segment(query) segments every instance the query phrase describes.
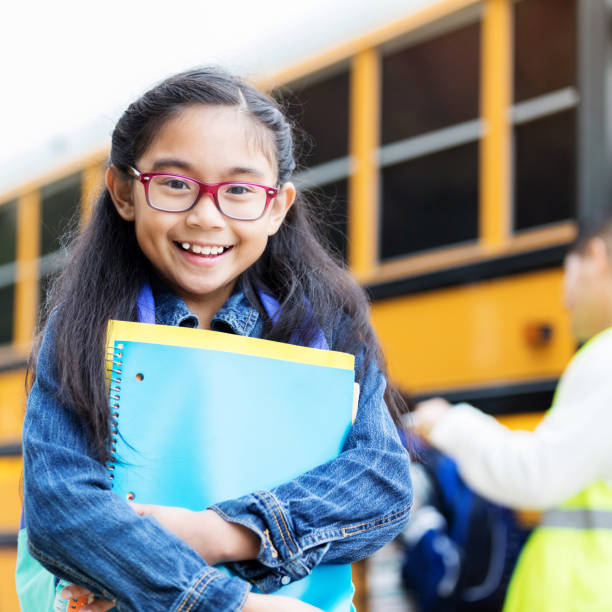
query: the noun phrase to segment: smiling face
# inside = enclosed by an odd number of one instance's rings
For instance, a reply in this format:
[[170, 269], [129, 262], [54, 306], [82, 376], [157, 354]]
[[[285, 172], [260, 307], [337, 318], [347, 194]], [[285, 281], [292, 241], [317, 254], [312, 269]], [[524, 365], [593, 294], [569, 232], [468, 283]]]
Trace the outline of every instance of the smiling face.
[[[114, 168], [107, 175], [107, 184], [119, 213], [124, 219], [134, 222], [138, 244], [161, 278], [202, 318], [209, 320], [230, 295], [239, 275], [259, 259], [267, 244], [268, 238], [278, 230], [295, 196], [294, 187], [289, 183], [284, 184], [262, 217], [254, 221], [238, 221], [224, 216], [216, 207], [210, 195], [204, 194], [191, 210], [184, 212], [164, 212], [153, 209], [147, 203], [143, 184], [136, 180], [126, 181]], [[139, 172], [164, 172], [186, 176], [208, 183], [243, 181], [274, 187], [277, 183], [277, 173], [271, 136], [239, 107], [194, 105], [180, 112], [165, 123], [143, 155], [135, 161]]]

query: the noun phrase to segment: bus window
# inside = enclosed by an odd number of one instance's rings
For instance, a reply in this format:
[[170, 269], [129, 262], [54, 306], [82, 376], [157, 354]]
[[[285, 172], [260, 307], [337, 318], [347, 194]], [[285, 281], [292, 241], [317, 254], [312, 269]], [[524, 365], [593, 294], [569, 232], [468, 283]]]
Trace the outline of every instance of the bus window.
[[380, 256], [382, 260], [447, 245], [476, 240], [478, 233], [478, 142], [473, 142], [384, 168], [382, 172], [383, 201], [380, 246]]
[[16, 223], [17, 213], [17, 201], [11, 201], [0, 205], [0, 345], [11, 343], [13, 335], [14, 305], [15, 294], [16, 248], [16, 239], [17, 227]]
[[309, 193], [309, 199], [315, 206], [315, 213], [321, 222], [321, 228], [333, 248], [346, 260], [347, 248], [346, 240], [347, 228], [347, 189], [350, 166], [348, 158], [349, 100], [349, 74], [347, 66], [336, 66], [323, 74], [312, 75], [307, 82], [290, 85], [275, 93], [296, 125], [297, 148], [301, 156], [298, 160], [298, 171], [295, 176], [295, 185]]
[[41, 192], [42, 202], [41, 220], [42, 224], [40, 255], [44, 256], [55, 252], [61, 248], [60, 240], [67, 230], [76, 228], [77, 215], [80, 209], [81, 189], [81, 183], [80, 174], [75, 174], [43, 187]]
[[[302, 168], [311, 168], [329, 161], [347, 156], [348, 149], [349, 75], [347, 69], [307, 84], [292, 86], [280, 92], [280, 96], [287, 108], [289, 115], [298, 126], [298, 131], [302, 130], [306, 137], [300, 152], [302, 156], [299, 162]], [[298, 132], [298, 143], [302, 140]]]
[[513, 4], [514, 18], [514, 94], [513, 100], [514, 140], [514, 202], [513, 227], [517, 231], [575, 218], [576, 214], [576, 121], [576, 107], [578, 103], [576, 64], [576, 0], [522, 0]]
[[515, 127], [515, 171], [516, 177], [515, 196], [517, 204], [514, 217], [515, 229], [519, 230], [574, 218], [576, 211], [576, 150], [575, 133], [576, 113], [573, 109], [541, 118]]
[[480, 22], [475, 15], [474, 22], [445, 30], [398, 51], [392, 50], [382, 58], [382, 144], [380, 151], [382, 207], [380, 217], [379, 257], [382, 261], [445, 246], [478, 241], [478, 146], [481, 130], [479, 115], [480, 43]]
[[324, 220], [320, 225], [320, 229], [334, 251], [345, 261], [347, 257], [347, 218], [348, 196], [348, 182], [346, 178], [314, 189], [308, 195], [310, 201], [316, 205], [315, 214]]
[[474, 119], [479, 116], [480, 24], [475, 23], [385, 56], [382, 63], [382, 95], [381, 142], [386, 144]]
[[522, 102], [558, 90], [576, 85], [576, 0], [521, 0], [513, 5], [514, 19], [514, 102]]
[[60, 270], [62, 264], [61, 241], [68, 231], [78, 231], [78, 219], [80, 211], [81, 189], [81, 175], [77, 173], [45, 186], [41, 189], [41, 208], [40, 277], [40, 304], [44, 303], [48, 278]]

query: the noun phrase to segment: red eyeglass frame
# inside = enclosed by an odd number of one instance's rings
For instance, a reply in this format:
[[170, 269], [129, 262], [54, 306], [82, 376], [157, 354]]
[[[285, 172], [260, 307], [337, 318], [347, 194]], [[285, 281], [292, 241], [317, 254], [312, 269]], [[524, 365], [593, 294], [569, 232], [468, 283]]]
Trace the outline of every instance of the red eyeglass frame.
[[[255, 221], [261, 218], [265, 213], [272, 199], [276, 197], [279, 190], [276, 188], [254, 183], [237, 181], [228, 181], [217, 183], [205, 183], [191, 177], [180, 175], [165, 173], [144, 173], [129, 165], [128, 168], [133, 177], [138, 179], [144, 186], [146, 200], [148, 205], [155, 210], [172, 213], [180, 213], [190, 211], [198, 202], [203, 194], [210, 194], [217, 210], [224, 216], [234, 220], [247, 221]], [[149, 187], [151, 179], [157, 176], [166, 176], [190, 181], [199, 185], [199, 192], [195, 200], [191, 206], [183, 210], [171, 210], [163, 209], [153, 205], [150, 201], [149, 196]], [[253, 186], [264, 189], [266, 193], [266, 202], [263, 211], [258, 217], [246, 219], [229, 215], [222, 211], [218, 201], [217, 195], [218, 191], [222, 186], [231, 184]]]

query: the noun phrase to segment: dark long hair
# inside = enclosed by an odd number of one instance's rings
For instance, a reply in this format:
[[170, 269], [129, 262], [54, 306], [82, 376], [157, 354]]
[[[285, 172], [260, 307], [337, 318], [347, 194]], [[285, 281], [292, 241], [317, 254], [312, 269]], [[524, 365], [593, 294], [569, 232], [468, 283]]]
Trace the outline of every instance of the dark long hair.
[[[102, 461], [108, 457], [109, 415], [104, 358], [106, 328], [108, 319], [135, 320], [138, 291], [152, 271], [136, 240], [133, 223], [124, 221], [116, 211], [106, 188], [95, 203], [91, 218], [82, 232], [75, 237], [62, 273], [52, 284], [43, 315], [43, 321], [54, 311], [55, 357], [63, 400], [72, 406], [90, 431], [92, 449]], [[385, 372], [384, 362], [377, 340], [369, 322], [369, 306], [363, 291], [336, 260], [322, 248], [309, 202], [299, 194], [279, 231], [271, 237], [261, 258], [243, 274], [240, 281], [248, 298], [265, 318], [265, 338], [286, 342], [300, 329], [299, 343], [307, 345], [317, 324], [328, 330], [330, 320], [346, 326], [343, 343], [334, 345], [335, 349], [356, 353], [366, 347], [358, 380], [366, 366], [375, 360]], [[247, 83], [217, 68], [203, 68], [178, 74], [157, 85], [128, 107], [114, 129], [109, 163], [124, 173], [144, 153], [163, 124], [183, 109], [194, 104], [242, 106], [259, 128], [266, 128], [274, 141], [279, 185], [289, 180], [295, 168], [292, 127], [274, 101]], [[282, 305], [279, 318], [274, 324], [266, 317], [257, 297], [257, 287], [269, 290]], [[387, 404], [397, 423], [402, 409], [402, 396], [390, 385], [386, 393]], [[29, 362], [29, 379], [33, 378], [40, 341], [40, 333]]]

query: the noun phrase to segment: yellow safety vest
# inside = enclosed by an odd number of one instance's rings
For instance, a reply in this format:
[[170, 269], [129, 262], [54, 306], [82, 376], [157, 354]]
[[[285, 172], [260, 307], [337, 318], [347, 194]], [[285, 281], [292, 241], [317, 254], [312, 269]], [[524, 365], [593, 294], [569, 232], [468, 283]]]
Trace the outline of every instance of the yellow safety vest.
[[[608, 483], [598, 480], [556, 508], [544, 513], [539, 525], [530, 536], [520, 556], [509, 586], [503, 612], [612, 612], [612, 482]], [[585, 440], [576, 440], [577, 444], [589, 442]], [[589, 346], [590, 342], [583, 347], [581, 353]]]
[[559, 507], [544, 514], [540, 526], [532, 533], [521, 554], [510, 584], [503, 610], [507, 612], [612, 612], [612, 487], [602, 481], [597, 481]]

